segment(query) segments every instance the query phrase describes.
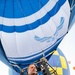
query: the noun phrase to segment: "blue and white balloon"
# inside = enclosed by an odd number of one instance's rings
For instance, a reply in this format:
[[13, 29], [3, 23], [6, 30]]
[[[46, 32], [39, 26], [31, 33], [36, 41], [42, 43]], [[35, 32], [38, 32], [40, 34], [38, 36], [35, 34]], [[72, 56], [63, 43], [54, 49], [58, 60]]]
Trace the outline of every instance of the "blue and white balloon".
[[21, 68], [23, 68], [29, 64], [34, 62], [38, 60], [43, 57], [43, 51], [46, 58], [49, 54], [51, 52], [55, 49], [56, 49], [59, 44], [62, 40], [65, 35], [67, 34], [69, 27], [70, 9], [69, 3], [68, 0], [0, 0], [0, 37], [2, 48], [1, 46], [1, 51], [3, 51], [3, 54], [7, 60], [8, 60], [9, 64], [14, 63], [18, 64]]

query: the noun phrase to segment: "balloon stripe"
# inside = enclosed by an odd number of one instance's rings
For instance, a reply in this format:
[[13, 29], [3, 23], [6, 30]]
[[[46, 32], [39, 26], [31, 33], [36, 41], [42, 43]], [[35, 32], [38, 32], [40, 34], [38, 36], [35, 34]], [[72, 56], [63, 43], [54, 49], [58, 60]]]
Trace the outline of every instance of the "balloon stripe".
[[[59, 10], [61, 6], [64, 4], [65, 0], [63, 0], [62, 2], [60, 2], [60, 0], [56, 4], [53, 9], [51, 10], [46, 15], [41, 18], [37, 20], [35, 22], [21, 26], [7, 26], [0, 24], [0, 31], [3, 31], [8, 33], [12, 33], [12, 32], [25, 32], [25, 31], [32, 30], [47, 22], [52, 17], [53, 17]], [[40, 23], [40, 20], [42, 20], [42, 24]], [[60, 4], [60, 6], [57, 5]], [[56, 7], [57, 7], [57, 10], [56, 10]], [[56, 12], [53, 11], [56, 10]], [[14, 30], [14, 27], [16, 30]], [[3, 27], [1, 28], [1, 27]], [[2, 29], [2, 28], [4, 28]], [[61, 3], [61, 4], [60, 4]]]

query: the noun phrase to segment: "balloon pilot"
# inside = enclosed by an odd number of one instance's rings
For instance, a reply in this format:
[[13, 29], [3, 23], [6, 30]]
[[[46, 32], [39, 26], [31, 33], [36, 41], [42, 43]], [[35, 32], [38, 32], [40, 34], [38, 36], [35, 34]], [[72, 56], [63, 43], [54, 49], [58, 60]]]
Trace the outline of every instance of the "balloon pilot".
[[37, 68], [35, 65], [36, 64], [30, 64], [28, 67], [28, 75], [38, 75]]

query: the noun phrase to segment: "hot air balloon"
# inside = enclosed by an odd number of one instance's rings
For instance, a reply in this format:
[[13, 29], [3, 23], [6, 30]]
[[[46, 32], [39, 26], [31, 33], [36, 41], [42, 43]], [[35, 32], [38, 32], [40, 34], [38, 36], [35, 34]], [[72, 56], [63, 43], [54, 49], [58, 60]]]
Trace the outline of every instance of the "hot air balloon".
[[0, 3], [0, 40], [0, 45], [1, 50], [0, 55], [2, 55], [4, 57], [4, 61], [1, 57], [1, 60], [9, 66], [13, 67], [18, 73], [20, 69], [23, 69], [30, 64], [39, 60], [43, 57], [48, 57], [53, 50], [55, 50], [62, 40], [67, 33], [69, 29], [69, 24], [70, 12], [70, 8], [68, 0], [35, 0], [1, 0]]
[[[57, 47], [57, 51], [56, 49], [52, 56], [48, 59], [49, 64], [51, 64], [51, 65], [54, 69], [53, 71], [50, 67], [49, 70], [50, 72], [54, 72], [55, 69], [57, 73], [57, 75], [70, 75], [70, 72], [68, 63], [65, 56], [62, 51], [58, 48]], [[18, 73], [13, 70], [9, 69], [9, 74], [11, 75], [15, 74], [13, 75], [20, 75]], [[40, 75], [40, 71], [39, 74]], [[57, 62], [56, 63], [56, 61], [57, 61]], [[41, 73], [41, 75], [42, 75], [42, 74]], [[53, 75], [53, 74], [52, 73], [52, 75]]]

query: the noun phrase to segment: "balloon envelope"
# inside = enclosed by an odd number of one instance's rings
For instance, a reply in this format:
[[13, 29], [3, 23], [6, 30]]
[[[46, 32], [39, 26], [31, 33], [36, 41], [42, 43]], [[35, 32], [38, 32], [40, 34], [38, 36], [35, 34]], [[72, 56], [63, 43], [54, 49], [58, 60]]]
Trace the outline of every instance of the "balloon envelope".
[[[58, 48], [50, 58], [48, 61], [52, 67], [56, 70], [58, 75], [70, 75], [70, 71], [68, 63], [68, 61], [67, 61], [65, 56], [62, 51]], [[51, 70], [51, 69], [50, 68], [50, 70]]]
[[55, 49], [56, 49], [60, 42], [66, 34], [68, 30], [69, 27], [68, 26], [70, 14], [70, 7], [68, 1], [68, 0], [36, 0], [6, 0], [1, 0], [0, 3], [0, 35], [1, 43], [3, 47], [3, 51], [5, 52], [5, 55], [9, 62], [12, 63], [20, 64], [19, 66], [22, 68], [26, 66], [26, 65], [31, 63], [37, 60], [38, 60], [43, 57], [43, 52], [45, 55], [46, 56]]

